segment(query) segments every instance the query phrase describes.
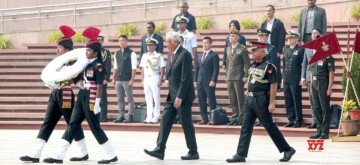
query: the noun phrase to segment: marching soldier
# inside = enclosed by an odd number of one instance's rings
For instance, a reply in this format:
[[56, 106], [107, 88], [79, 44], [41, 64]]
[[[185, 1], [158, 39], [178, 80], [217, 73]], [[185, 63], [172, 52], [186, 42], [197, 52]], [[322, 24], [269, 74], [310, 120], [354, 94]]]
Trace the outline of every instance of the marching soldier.
[[227, 89], [229, 94], [230, 100], [231, 108], [234, 114], [234, 120], [227, 124], [230, 125], [241, 125], [242, 123], [243, 110], [244, 98], [245, 98], [244, 93], [244, 84], [247, 80], [248, 74], [247, 70], [248, 70], [250, 65], [250, 61], [248, 53], [245, 46], [239, 43], [238, 44], [239, 32], [236, 30], [232, 30], [230, 33], [230, 44], [227, 48], [228, 55], [226, 65], [226, 73]]
[[[39, 162], [39, 160], [43, 147], [50, 137], [56, 125], [63, 115], [67, 124], [69, 124], [70, 119], [74, 105], [74, 95], [72, 90], [71, 85], [67, 84], [60, 89], [53, 89], [50, 94], [47, 108], [44, 120], [42, 125], [39, 131], [35, 144], [31, 151], [25, 155], [20, 157], [20, 161], [24, 161]], [[57, 51], [57, 55], [59, 56], [73, 49], [73, 43], [71, 38], [75, 33], [75, 31], [69, 27], [64, 25], [59, 28], [63, 35], [62, 39], [58, 41]], [[83, 130], [80, 126], [74, 136], [76, 146], [79, 150], [77, 156], [70, 159], [70, 161], [79, 161], [88, 159], [88, 154], [85, 142]]]
[[100, 122], [107, 122], [108, 120], [107, 115], [108, 109], [107, 90], [107, 85], [109, 81], [110, 83], [111, 67], [111, 54], [109, 50], [103, 47], [104, 39], [105, 38], [103, 35], [99, 35], [98, 39], [99, 43], [103, 46], [101, 47], [102, 60], [104, 67], [104, 79], [102, 89], [102, 95], [100, 105], [101, 109], [100, 118]]
[[100, 30], [93, 27], [86, 28], [82, 34], [82, 35], [90, 39], [86, 44], [86, 56], [91, 63], [87, 65], [83, 72], [78, 75], [73, 81], [76, 82], [80, 81], [80, 89], [78, 93], [77, 98], [74, 109], [74, 113], [72, 114], [70, 122], [59, 144], [60, 145], [55, 154], [49, 158], [44, 159], [44, 163], [62, 163], [66, 152], [69, 147], [71, 142], [75, 135], [81, 127], [81, 124], [85, 118], [86, 119], [90, 128], [90, 129], [98, 143], [100, 144], [105, 152], [106, 158], [98, 162], [100, 164], [106, 164], [118, 161], [116, 154], [105, 133], [101, 127], [100, 128], [100, 123], [96, 115], [101, 111], [100, 105], [102, 90], [101, 86], [103, 85], [104, 71], [102, 63], [101, 50], [101, 44], [97, 40]]
[[284, 162], [289, 161], [296, 151], [288, 144], [282, 134], [272, 120], [272, 114], [275, 110], [275, 100], [277, 84], [276, 75], [276, 68], [271, 62], [267, 61], [265, 57], [266, 53], [266, 48], [269, 44], [262, 42], [252, 42], [252, 45], [250, 49], [254, 60], [249, 71], [248, 90], [246, 93], [247, 96], [245, 100], [243, 120], [242, 128], [237, 150], [237, 152], [232, 158], [225, 160], [229, 163], [240, 162], [245, 162], [248, 154], [248, 149], [250, 144], [254, 123], [257, 117], [264, 124], [265, 129], [268, 133], [273, 141], [280, 152], [284, 152], [284, 157], [279, 161]]
[[304, 49], [298, 45], [299, 37], [300, 36], [297, 32], [289, 31], [286, 37], [289, 45], [285, 47], [283, 51], [284, 55], [284, 68], [283, 72], [284, 78], [284, 89], [285, 103], [287, 115], [289, 122], [285, 127], [292, 127], [297, 128], [301, 127], [303, 122], [302, 107], [302, 89], [300, 84], [302, 63], [304, 55]]
[[330, 117], [331, 113], [330, 104], [330, 97], [332, 93], [332, 89], [334, 80], [334, 70], [335, 72], [334, 58], [331, 56], [318, 61], [314, 63], [310, 64], [309, 69], [312, 77], [311, 82], [312, 100], [315, 116], [317, 123], [317, 133], [309, 138], [313, 139], [329, 139]]
[[145, 123], [158, 123], [160, 118], [160, 89], [162, 85], [162, 80], [164, 76], [164, 69], [166, 65], [163, 56], [159, 53], [154, 50], [159, 43], [157, 39], [151, 38], [146, 39], [147, 48], [147, 52], [143, 54], [140, 64], [141, 70], [141, 75], [143, 83], [146, 102], [147, 108], [147, 115]]

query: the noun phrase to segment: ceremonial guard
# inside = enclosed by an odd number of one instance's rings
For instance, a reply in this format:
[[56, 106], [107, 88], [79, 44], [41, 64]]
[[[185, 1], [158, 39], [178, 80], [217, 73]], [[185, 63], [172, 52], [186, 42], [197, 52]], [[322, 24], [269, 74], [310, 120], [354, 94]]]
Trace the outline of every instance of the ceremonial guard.
[[301, 127], [303, 122], [302, 107], [302, 94], [301, 81], [300, 83], [301, 77], [301, 73], [302, 65], [304, 54], [304, 49], [298, 45], [299, 37], [300, 35], [296, 32], [288, 31], [287, 35], [287, 39], [289, 46], [286, 46], [283, 51], [284, 56], [283, 60], [284, 68], [283, 72], [284, 82], [283, 80], [284, 86], [283, 85], [284, 90], [285, 102], [286, 111], [289, 122], [285, 127], [292, 127], [297, 128]]
[[[50, 94], [47, 108], [43, 123], [39, 131], [37, 138], [33, 147], [31, 151], [20, 157], [20, 161], [25, 161], [38, 162], [41, 155], [41, 152], [45, 144], [48, 140], [62, 115], [68, 125], [70, 120], [70, 119], [74, 105], [74, 95], [71, 87], [70, 82], [65, 82], [63, 87], [59, 89], [53, 89]], [[57, 55], [59, 56], [69, 51], [73, 50], [73, 42], [71, 38], [75, 33], [74, 29], [64, 25], [59, 28], [62, 34], [63, 34], [63, 38], [58, 41], [57, 51]], [[80, 125], [77, 131], [74, 135], [75, 143], [79, 151], [77, 151], [78, 155], [70, 159], [71, 161], [84, 160], [88, 160], [88, 154], [84, 138], [84, 134], [82, 129]], [[66, 65], [70, 65], [70, 63]]]
[[111, 54], [109, 50], [104, 48], [103, 45], [105, 37], [103, 36], [105, 35], [99, 35], [98, 39], [99, 43], [103, 46], [101, 47], [102, 60], [104, 67], [104, 79], [102, 89], [102, 95], [100, 105], [101, 109], [100, 118], [100, 122], [107, 122], [108, 120], [107, 111], [108, 113], [108, 107], [107, 90], [107, 86], [110, 81], [111, 69]]
[[229, 125], [241, 125], [242, 123], [243, 112], [244, 98], [245, 98], [244, 93], [244, 84], [247, 80], [248, 75], [248, 71], [250, 64], [249, 54], [245, 46], [239, 43], [238, 40], [240, 33], [236, 30], [232, 30], [229, 35], [230, 40], [230, 44], [227, 48], [227, 55], [226, 70], [226, 75], [227, 89], [229, 94], [230, 100], [231, 108], [233, 112], [233, 121], [230, 122]]
[[276, 68], [271, 62], [267, 61], [265, 57], [266, 53], [266, 48], [269, 44], [262, 42], [252, 42], [252, 45], [250, 49], [252, 56], [254, 60], [249, 71], [248, 91], [246, 92], [246, 96], [244, 108], [243, 122], [239, 141], [236, 154], [232, 158], [225, 160], [229, 163], [240, 162], [245, 162], [247, 157], [255, 120], [258, 118], [264, 126], [271, 138], [280, 152], [284, 152], [284, 157], [279, 161], [284, 162], [289, 161], [296, 151], [288, 144], [280, 131], [275, 124], [272, 119], [272, 114], [275, 110], [275, 101], [277, 84], [276, 75]]
[[155, 51], [156, 45], [160, 42], [153, 38], [149, 38], [146, 40], [147, 48], [147, 53], [143, 54], [140, 64], [141, 70], [141, 76], [144, 88], [145, 98], [146, 99], [147, 115], [145, 123], [158, 123], [160, 118], [160, 89], [162, 85], [162, 81], [164, 76], [164, 72], [166, 64], [162, 55]]
[[86, 56], [90, 62], [86, 67], [73, 81], [79, 83], [80, 89], [78, 93], [77, 98], [74, 109], [70, 122], [59, 144], [59, 148], [55, 151], [57, 152], [49, 158], [44, 159], [44, 163], [62, 163], [66, 153], [74, 137], [81, 128], [81, 124], [85, 118], [86, 119], [90, 128], [90, 129], [98, 143], [99, 143], [105, 152], [106, 158], [98, 162], [100, 164], [106, 164], [117, 161], [117, 157], [115, 152], [106, 135], [102, 128], [100, 127], [100, 123], [96, 115], [101, 112], [100, 104], [102, 91], [101, 91], [103, 83], [104, 75], [104, 70], [102, 62], [101, 49], [101, 44], [97, 40], [100, 30], [94, 27], [90, 27], [85, 29], [82, 35], [90, 39], [86, 44]]

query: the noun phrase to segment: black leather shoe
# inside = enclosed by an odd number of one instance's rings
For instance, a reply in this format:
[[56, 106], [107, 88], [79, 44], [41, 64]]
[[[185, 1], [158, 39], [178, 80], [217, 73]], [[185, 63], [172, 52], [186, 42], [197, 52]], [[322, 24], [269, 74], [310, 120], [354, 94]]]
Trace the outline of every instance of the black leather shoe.
[[309, 137], [311, 139], [316, 139], [320, 138], [321, 134], [317, 134], [319, 133], [316, 134]]
[[293, 128], [301, 128], [301, 124], [299, 123], [295, 123], [293, 126]]
[[292, 157], [296, 152], [296, 150], [295, 149], [291, 147], [289, 151], [285, 151], [284, 153], [284, 157], [278, 161], [282, 162], [286, 162], [290, 161], [290, 160]]
[[29, 161], [30, 163], [30, 161], [34, 163], [38, 163], [39, 162], [39, 158], [34, 158], [27, 156], [21, 156], [19, 159], [22, 161]]
[[109, 164], [109, 163], [118, 161], [118, 159], [116, 155], [115, 157], [109, 160], [101, 160], [96, 163], [100, 164]]
[[163, 160], [164, 158], [164, 153], [160, 153], [160, 152], [153, 150], [154, 151], [150, 151], [146, 149], [144, 149], [144, 152], [148, 155], [156, 158], [160, 160]]
[[236, 121], [234, 120], [228, 123], [226, 124], [229, 125], [235, 125]]
[[51, 158], [47, 158], [43, 160], [43, 162], [48, 163], [63, 163], [63, 160], [60, 160]]
[[285, 125], [283, 126], [285, 127], [293, 127], [294, 125], [294, 123], [289, 123]]
[[195, 160], [199, 159], [199, 154], [197, 153], [188, 153], [187, 155], [183, 156], [181, 156], [181, 159], [184, 160]]
[[259, 127], [263, 126], [264, 125], [260, 122], [258, 122], [254, 124], [254, 126]]
[[108, 122], [108, 121], [107, 117], [106, 119], [102, 118], [101, 120], [100, 118], [100, 122]]
[[80, 158], [78, 157], [73, 157], [69, 160], [72, 161], [85, 161], [89, 159], [89, 158], [88, 154], [86, 155], [85, 156]]
[[120, 117], [118, 118], [112, 122], [116, 123], [124, 123], [122, 122], [126, 119], [124, 117]]
[[231, 158], [225, 160], [229, 163], [242, 162], [246, 162], [246, 161], [245, 157], [242, 157], [238, 155], [235, 155]]
[[321, 139], [329, 139], [329, 135], [327, 134], [320, 134], [322, 135], [318, 138]]
[[313, 129], [317, 128], [317, 125], [318, 124], [314, 123], [306, 127], [309, 129]]

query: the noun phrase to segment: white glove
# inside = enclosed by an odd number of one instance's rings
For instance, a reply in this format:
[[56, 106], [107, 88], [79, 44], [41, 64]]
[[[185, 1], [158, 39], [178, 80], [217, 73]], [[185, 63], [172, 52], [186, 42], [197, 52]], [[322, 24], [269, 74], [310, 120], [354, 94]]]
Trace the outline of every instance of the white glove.
[[101, 112], [101, 109], [100, 104], [101, 98], [96, 98], [95, 103], [94, 109], [94, 113], [95, 115]]

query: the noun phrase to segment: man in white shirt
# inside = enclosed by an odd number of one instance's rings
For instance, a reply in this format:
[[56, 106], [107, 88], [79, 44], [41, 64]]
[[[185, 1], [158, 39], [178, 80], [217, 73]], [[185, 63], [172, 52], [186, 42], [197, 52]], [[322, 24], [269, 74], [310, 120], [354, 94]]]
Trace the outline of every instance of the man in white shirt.
[[149, 52], [143, 54], [140, 64], [141, 72], [141, 76], [143, 84], [147, 108], [147, 115], [145, 123], [158, 123], [160, 118], [160, 89], [162, 85], [162, 80], [164, 76], [164, 69], [166, 65], [163, 56], [159, 53], [154, 50], [159, 42], [159, 41], [153, 38], [146, 38], [147, 51]]
[[[117, 90], [117, 94], [119, 109], [119, 117], [113, 122], [117, 123], [126, 122], [124, 123], [133, 122], [134, 103], [133, 94], [133, 86], [136, 73], [137, 65], [137, 56], [134, 51], [127, 47], [128, 39], [126, 35], [119, 35], [119, 42], [120, 50], [116, 51], [114, 58], [114, 67], [113, 78], [116, 90]], [[125, 92], [129, 103], [130, 109], [128, 113], [128, 118], [126, 121], [124, 116], [125, 110], [125, 102], [124, 100], [125, 96]]]

